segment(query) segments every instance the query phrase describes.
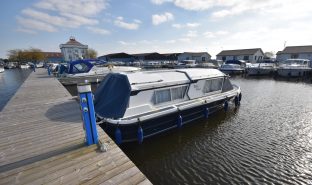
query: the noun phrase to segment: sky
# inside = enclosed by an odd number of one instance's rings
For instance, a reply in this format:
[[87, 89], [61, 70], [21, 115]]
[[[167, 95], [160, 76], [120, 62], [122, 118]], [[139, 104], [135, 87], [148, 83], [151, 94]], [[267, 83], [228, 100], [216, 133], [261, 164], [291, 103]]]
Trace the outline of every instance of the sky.
[[7, 51], [11, 49], [27, 49], [31, 47], [36, 48], [49, 52], [60, 52], [59, 45], [67, 42], [72, 35], [80, 43], [85, 44], [97, 51], [99, 56], [111, 53], [125, 52], [130, 54], [152, 52], [166, 53], [179, 52], [208, 52], [213, 58], [222, 50], [260, 48], [265, 52], [277, 52], [286, 46], [307, 45], [312, 45], [312, 0], [307, 0], [21, 0], [0, 0], [0, 10], [0, 58], [7, 58]]

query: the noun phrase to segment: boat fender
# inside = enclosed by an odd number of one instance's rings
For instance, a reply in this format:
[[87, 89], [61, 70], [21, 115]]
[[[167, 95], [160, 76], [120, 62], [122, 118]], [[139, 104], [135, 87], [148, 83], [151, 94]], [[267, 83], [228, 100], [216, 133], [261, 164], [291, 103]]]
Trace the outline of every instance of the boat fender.
[[177, 119], [177, 127], [180, 128], [182, 127], [183, 123], [183, 119], [181, 115], [179, 115]]
[[204, 110], [204, 115], [206, 119], [209, 117], [209, 108], [207, 106]]
[[236, 95], [234, 99], [235, 107], [238, 107], [240, 103], [239, 101], [239, 97], [237, 96]]
[[242, 93], [239, 93], [238, 99], [239, 101], [240, 102], [242, 98]]
[[228, 108], [228, 100], [225, 100], [224, 105], [224, 111], [227, 112]]
[[144, 135], [142, 127], [139, 125], [137, 133], [138, 140], [139, 144], [142, 144], [144, 137]]
[[122, 142], [122, 134], [120, 129], [118, 128], [120, 127], [116, 127], [115, 134], [115, 141], [117, 145], [120, 145]]

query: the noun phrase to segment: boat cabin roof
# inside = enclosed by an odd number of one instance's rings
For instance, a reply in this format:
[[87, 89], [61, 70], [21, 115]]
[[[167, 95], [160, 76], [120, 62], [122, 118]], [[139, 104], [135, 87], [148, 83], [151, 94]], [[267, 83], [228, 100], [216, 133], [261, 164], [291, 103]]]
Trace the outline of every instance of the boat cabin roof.
[[190, 82], [202, 79], [221, 77], [225, 76], [225, 74], [218, 70], [214, 69], [207, 69], [193, 68], [191, 69], [168, 70], [158, 71], [145, 71], [133, 73], [129, 73], [125, 74], [128, 78], [132, 90], [140, 90], [152, 88], [162, 87], [190, 83]]

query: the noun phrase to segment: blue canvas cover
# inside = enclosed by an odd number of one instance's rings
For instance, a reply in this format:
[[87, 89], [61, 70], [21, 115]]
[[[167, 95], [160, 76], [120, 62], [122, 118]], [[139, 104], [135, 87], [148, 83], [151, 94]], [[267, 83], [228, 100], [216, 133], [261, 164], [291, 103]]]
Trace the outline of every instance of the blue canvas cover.
[[127, 76], [123, 74], [113, 73], [109, 73], [100, 84], [95, 93], [95, 97], [94, 101], [95, 111], [99, 116], [107, 118], [112, 118], [116, 119], [121, 118], [123, 117], [128, 105], [130, 97], [131, 89], [130, 83], [129, 82]]
[[[71, 62], [68, 64], [69, 68], [68, 66], [68, 72], [69, 74], [84, 73], [91, 71], [89, 70], [93, 67], [93, 63], [92, 65], [89, 60], [79, 60]], [[83, 67], [84, 68], [80, 69], [74, 66], [79, 65], [79, 64], [83, 66]]]

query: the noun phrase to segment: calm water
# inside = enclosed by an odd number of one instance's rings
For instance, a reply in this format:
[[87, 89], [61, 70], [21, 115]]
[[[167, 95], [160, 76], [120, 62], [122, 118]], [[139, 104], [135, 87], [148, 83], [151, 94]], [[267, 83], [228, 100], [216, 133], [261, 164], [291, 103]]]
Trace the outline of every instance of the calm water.
[[136, 143], [122, 146], [123, 150], [148, 178], [155, 184], [273, 184], [312, 184], [312, 87], [311, 83], [280, 81], [269, 78], [244, 78], [239, 77], [231, 79], [233, 83], [241, 86], [244, 95], [239, 109], [232, 108], [227, 114], [221, 111], [213, 115], [208, 120], [203, 119], [184, 126], [180, 129], [173, 130], [167, 133], [145, 140], [141, 146]]
[[[184, 126], [180, 129], [176, 129], [169, 132], [146, 140], [140, 145], [136, 143], [124, 145], [122, 149], [154, 184], [283, 184], [312, 184], [312, 83], [278, 81], [268, 78], [244, 78], [239, 77], [231, 79], [233, 83], [241, 86], [243, 93], [243, 97], [240, 108], [236, 109], [232, 106], [228, 113], [221, 111], [207, 119], [203, 119]], [[15, 92], [3, 93], [3, 84], [10, 86], [12, 82], [8, 83], [7, 74], [1, 75], [1, 96], [7, 97]], [[28, 73], [23, 71], [13, 78], [22, 81]], [[76, 86], [67, 87], [74, 94]]]
[[4, 73], [0, 73], [0, 112], [6, 104], [15, 93], [17, 90], [32, 71], [33, 70], [27, 69], [6, 69]]

